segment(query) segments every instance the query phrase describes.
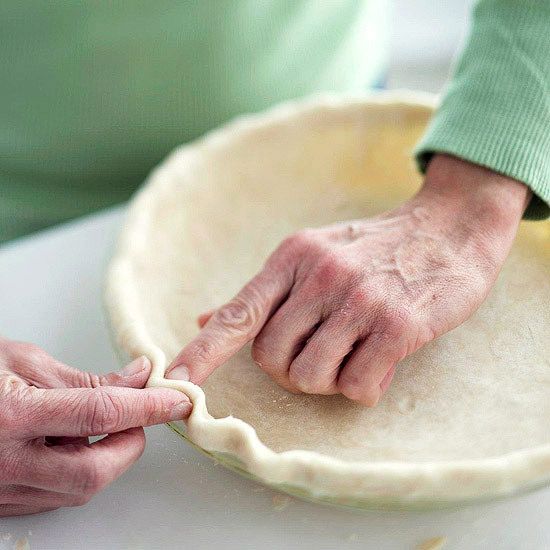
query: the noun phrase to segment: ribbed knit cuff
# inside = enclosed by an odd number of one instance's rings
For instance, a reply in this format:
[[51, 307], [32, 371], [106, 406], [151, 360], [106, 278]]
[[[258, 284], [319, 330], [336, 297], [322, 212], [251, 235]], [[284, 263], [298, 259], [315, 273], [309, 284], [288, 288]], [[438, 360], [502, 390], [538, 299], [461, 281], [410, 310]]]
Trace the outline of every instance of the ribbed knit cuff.
[[525, 218], [540, 219], [550, 216], [550, 2], [528, 0], [521, 2], [502, 0], [482, 0], [476, 6], [469, 41], [456, 68], [455, 75], [433, 120], [415, 152], [420, 170], [425, 171], [432, 155], [438, 152], [449, 153], [523, 182], [533, 190], [534, 196], [525, 214]]

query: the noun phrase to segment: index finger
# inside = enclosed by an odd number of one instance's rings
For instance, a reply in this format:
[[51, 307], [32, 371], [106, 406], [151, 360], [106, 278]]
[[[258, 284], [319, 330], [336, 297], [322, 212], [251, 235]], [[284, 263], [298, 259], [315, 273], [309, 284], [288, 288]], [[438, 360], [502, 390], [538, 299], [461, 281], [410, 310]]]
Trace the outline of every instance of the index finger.
[[293, 284], [294, 272], [289, 265], [282, 265], [279, 261], [279, 267], [274, 263], [268, 263], [261, 272], [252, 279], [232, 300], [214, 312], [196, 337], [183, 348], [167, 370], [167, 378], [179, 378], [183, 369], [187, 369], [191, 381], [197, 384], [204, 382], [208, 376], [250, 341], [254, 339], [277, 308], [289, 293]]

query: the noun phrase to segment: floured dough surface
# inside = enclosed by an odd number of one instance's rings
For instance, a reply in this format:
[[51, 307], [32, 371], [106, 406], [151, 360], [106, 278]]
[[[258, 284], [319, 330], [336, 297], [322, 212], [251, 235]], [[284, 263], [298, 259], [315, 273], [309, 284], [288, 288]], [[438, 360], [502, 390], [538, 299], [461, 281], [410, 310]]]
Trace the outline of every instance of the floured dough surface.
[[390, 389], [376, 408], [366, 409], [339, 396], [295, 396], [279, 388], [251, 362], [248, 348], [210, 377], [205, 387], [210, 413], [218, 417], [233, 415], [255, 426], [261, 440], [276, 451], [299, 448], [317, 451], [348, 460], [393, 460], [416, 461], [466, 459], [496, 456], [516, 450], [541, 445], [550, 442], [550, 349], [548, 336], [550, 293], [549, 264], [534, 260], [528, 251], [532, 239], [524, 238], [518, 243], [489, 299], [467, 323], [435, 341], [401, 363]]
[[[137, 257], [142, 258], [134, 267], [142, 316], [151, 338], [171, 359], [197, 332], [195, 316], [230, 299], [255, 272], [284, 236], [298, 228], [376, 214], [401, 202], [420, 184], [410, 154], [430, 114], [428, 108], [395, 107], [377, 108], [375, 115], [367, 106], [306, 111], [293, 119], [281, 118], [267, 127], [249, 129], [230, 143], [213, 137], [201, 154], [172, 156], [156, 175], [156, 203], [150, 205], [152, 228]], [[367, 410], [339, 396], [293, 396], [274, 384], [252, 361], [247, 348], [214, 373], [204, 386], [209, 412], [215, 417], [233, 415], [254, 426], [261, 440], [274, 450], [307, 449], [348, 460], [421, 462], [489, 457], [550, 443], [550, 222], [525, 222], [493, 292], [475, 315], [463, 325], [401, 362], [391, 388], [376, 408]]]

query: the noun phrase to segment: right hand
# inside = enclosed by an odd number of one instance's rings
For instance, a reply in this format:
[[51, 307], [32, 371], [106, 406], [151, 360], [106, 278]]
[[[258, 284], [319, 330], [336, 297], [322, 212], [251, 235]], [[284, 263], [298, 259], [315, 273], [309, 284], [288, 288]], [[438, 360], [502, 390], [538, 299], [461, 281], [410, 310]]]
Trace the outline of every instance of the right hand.
[[[187, 397], [178, 391], [164, 388], [143, 388], [150, 373], [151, 363], [144, 357], [136, 359], [120, 372], [100, 376], [86, 373], [62, 364], [34, 345], [6, 340], [0, 337], [0, 516], [31, 514], [68, 506], [84, 505], [95, 494], [126, 471], [141, 455], [145, 446], [144, 426], [182, 419], [189, 415], [192, 407]], [[91, 445], [88, 437], [109, 434]]]
[[454, 328], [470, 317], [489, 293], [508, 254], [530, 195], [526, 186], [520, 182], [460, 159], [438, 154], [431, 162], [423, 187], [416, 195], [397, 208], [372, 218], [358, 219], [301, 231], [284, 240], [257, 275], [249, 281], [233, 299], [215, 311], [201, 316], [198, 322], [204, 327], [183, 349], [168, 368], [166, 378], [187, 379], [199, 384], [247, 343], [252, 341], [252, 356], [260, 368], [286, 390], [311, 394], [341, 394], [366, 406], [374, 406], [389, 386], [398, 363], [427, 343]]

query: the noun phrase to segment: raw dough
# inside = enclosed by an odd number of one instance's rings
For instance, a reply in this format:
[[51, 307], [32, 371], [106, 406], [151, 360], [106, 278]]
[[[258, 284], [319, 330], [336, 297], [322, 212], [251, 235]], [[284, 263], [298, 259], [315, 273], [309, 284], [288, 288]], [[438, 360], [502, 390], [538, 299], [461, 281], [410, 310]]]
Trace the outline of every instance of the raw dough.
[[267, 482], [292, 486], [314, 496], [375, 501], [456, 500], [503, 494], [550, 479], [550, 222], [524, 223], [509, 258], [489, 299], [470, 320], [402, 362], [388, 393], [375, 409], [365, 409], [339, 396], [294, 396], [281, 389], [253, 364], [247, 348], [214, 373], [204, 386], [208, 411], [215, 419], [233, 415], [236, 419], [213, 421], [205, 410], [202, 391], [194, 385], [163, 380], [164, 366], [196, 332], [196, 315], [225, 302], [248, 280], [284, 236], [299, 228], [375, 214], [397, 204], [412, 194], [420, 182], [410, 154], [433, 109], [432, 97], [385, 93], [363, 98], [319, 98], [285, 105], [260, 116], [246, 117], [192, 145], [176, 150], [153, 174], [130, 208], [128, 220], [109, 272], [107, 301], [118, 343], [130, 355], [148, 354], [156, 368], [150, 384], [177, 387], [192, 397], [196, 405], [188, 425], [189, 437], [208, 451], [228, 453], [238, 458], [242, 467]]

